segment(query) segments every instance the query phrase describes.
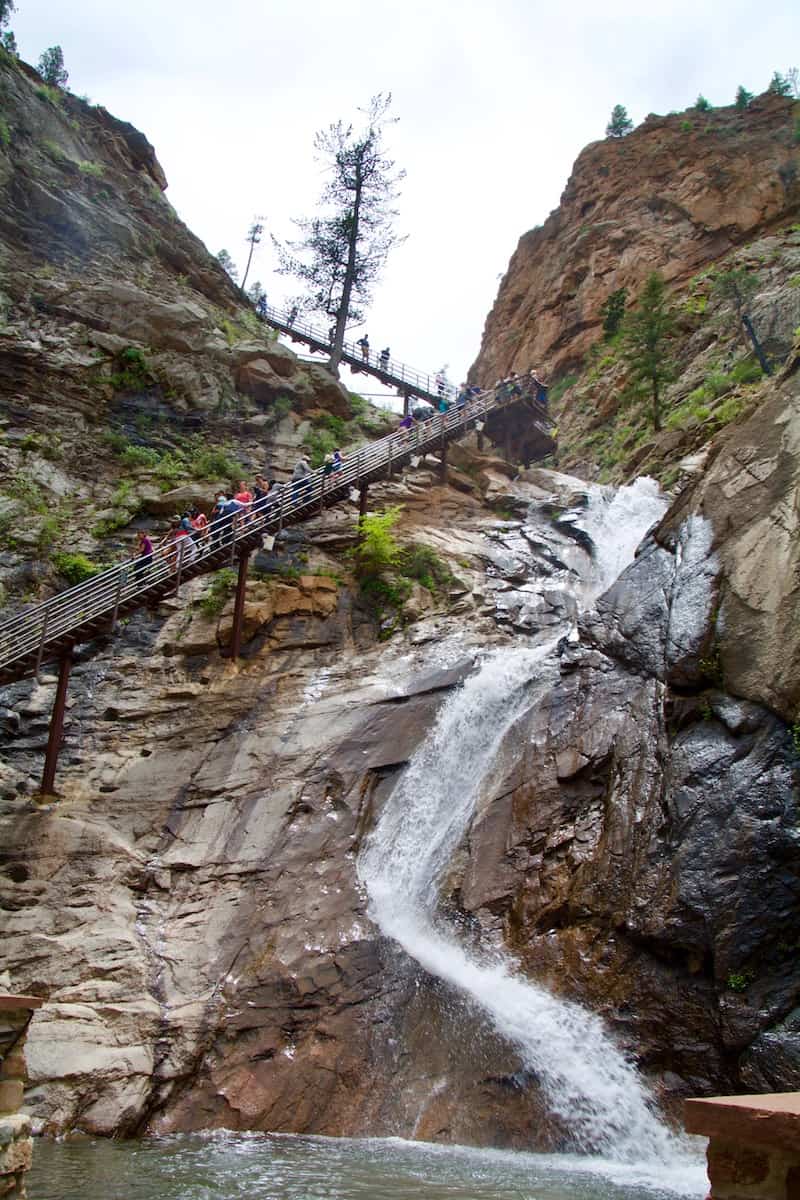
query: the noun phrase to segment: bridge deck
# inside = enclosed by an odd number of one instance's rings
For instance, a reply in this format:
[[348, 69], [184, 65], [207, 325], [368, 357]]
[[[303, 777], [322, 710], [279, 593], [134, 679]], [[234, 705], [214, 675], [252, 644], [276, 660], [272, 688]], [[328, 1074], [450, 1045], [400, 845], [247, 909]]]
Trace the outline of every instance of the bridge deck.
[[[381, 352], [369, 351], [366, 356], [357, 344], [345, 342], [341, 358], [354, 372], [365, 372], [402, 394], [417, 396], [435, 404], [443, 396], [451, 400], [455, 398], [456, 390], [453, 385], [446, 382], [439, 382], [436, 374], [420, 372], [399, 360], [391, 358], [381, 360]], [[330, 340], [324, 332], [297, 318], [290, 320], [291, 314], [267, 305], [258, 311], [263, 321], [293, 340], [303, 342], [313, 351], [328, 354], [332, 352]]]
[[545, 412], [528, 397], [486, 392], [466, 405], [436, 415], [406, 431], [397, 431], [346, 456], [339, 471], [328, 474], [320, 467], [299, 483], [286, 484], [247, 514], [237, 514], [217, 520], [197, 544], [189, 538], [153, 556], [152, 563], [143, 565], [135, 559], [116, 566], [0, 624], [0, 686], [38, 672], [42, 664], [60, 656], [69, 647], [113, 630], [122, 615], [176, 593], [186, 580], [236, 563], [237, 559], [260, 545], [263, 538], [350, 498], [353, 490], [385, 477], [408, 464], [412, 458], [444, 448], [451, 441], [464, 435], [475, 423], [504, 408], [524, 404], [530, 411], [530, 423], [541, 439], [542, 457], [554, 446]]

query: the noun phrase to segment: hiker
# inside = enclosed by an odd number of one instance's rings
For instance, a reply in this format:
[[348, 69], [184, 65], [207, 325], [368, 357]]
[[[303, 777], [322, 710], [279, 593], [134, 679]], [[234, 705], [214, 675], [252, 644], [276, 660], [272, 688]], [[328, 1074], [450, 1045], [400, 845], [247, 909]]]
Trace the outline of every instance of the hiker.
[[456, 403], [457, 408], [461, 409], [465, 407], [470, 397], [470, 393], [466, 381], [460, 385]]
[[262, 474], [256, 474], [253, 489], [253, 511], [260, 512], [267, 505], [267, 499], [270, 489], [270, 484]]
[[194, 506], [189, 511], [189, 516], [192, 527], [195, 532], [194, 535], [197, 542], [204, 540], [207, 535], [208, 527], [208, 520], [204, 513]]
[[405, 441], [409, 436], [412, 429], [416, 424], [416, 420], [410, 412], [403, 416], [398, 425], [398, 434], [401, 441]]
[[336, 332], [336, 324], [333, 324], [330, 328], [328, 332], [328, 339], [330, 344], [334, 343]]
[[364, 362], [369, 362], [369, 353], [370, 351], [368, 335], [364, 334], [356, 343], [361, 348], [361, 355]]
[[537, 402], [546, 410], [548, 403], [548, 387], [540, 378], [535, 368], [530, 373], [530, 377], [534, 387], [534, 395]]
[[245, 480], [238, 481], [238, 490], [234, 495], [234, 499], [240, 503], [247, 512], [249, 510], [253, 500], [253, 495], [248, 488]]
[[266, 293], [262, 292], [258, 299], [256, 306], [257, 312], [262, 319], [266, 318], [267, 312], [267, 298]]
[[449, 410], [450, 404], [445, 394], [441, 392], [437, 407], [440, 413], [445, 414]]
[[336, 448], [333, 452], [333, 468], [334, 472], [341, 470], [343, 466], [343, 458], [340, 450]]
[[180, 516], [175, 518], [178, 522], [177, 529], [183, 534], [190, 537], [194, 542], [194, 536], [195, 532], [189, 512], [183, 512]]
[[310, 479], [311, 469], [305, 456], [301, 455], [294, 468], [292, 476], [292, 500], [294, 502], [302, 497], [308, 499], [312, 491], [312, 484]]
[[151, 539], [147, 530], [140, 530], [137, 534], [137, 542], [134, 566], [134, 571], [137, 582], [140, 580], [142, 572], [146, 571], [152, 564], [153, 558], [153, 544]]
[[212, 541], [215, 548], [221, 544], [231, 543], [236, 517], [241, 510], [241, 505], [234, 499], [228, 499], [224, 492], [218, 492], [214, 508], [211, 513]]
[[440, 398], [444, 396], [446, 392], [447, 382], [443, 371], [441, 371], [436, 374], [435, 381], [437, 394]]
[[384, 371], [388, 370], [390, 355], [390, 347], [385, 347], [381, 352], [379, 358], [379, 365]]
[[290, 327], [294, 325], [298, 315], [298, 305], [293, 305], [290, 311], [288, 316], [287, 323]]
[[333, 453], [329, 452], [325, 454], [323, 464], [323, 476], [327, 477], [335, 471]]

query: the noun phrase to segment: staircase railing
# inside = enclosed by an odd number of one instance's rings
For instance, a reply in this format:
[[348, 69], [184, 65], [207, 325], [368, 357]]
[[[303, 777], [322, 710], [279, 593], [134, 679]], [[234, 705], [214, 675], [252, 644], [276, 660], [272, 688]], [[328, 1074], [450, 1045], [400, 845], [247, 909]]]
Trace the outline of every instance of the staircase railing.
[[345, 455], [339, 469], [318, 468], [300, 480], [283, 483], [248, 509], [224, 516], [193, 537], [188, 535], [157, 546], [150, 560], [139, 557], [114, 566], [0, 624], [0, 673], [13, 674], [15, 664], [25, 660], [29, 671], [33, 660], [37, 673], [48, 647], [103, 620], [115, 624], [119, 613], [164, 593], [180, 587], [183, 577], [199, 574], [204, 565], [210, 570], [221, 569], [229, 559], [232, 566], [239, 549], [250, 549], [265, 536], [347, 499], [352, 490], [377, 479], [406, 463], [410, 458], [439, 449], [496, 410], [524, 401], [532, 405], [531, 420], [546, 436], [550, 431], [545, 410], [529, 396], [507, 386], [469, 398], [406, 429], [401, 429]]

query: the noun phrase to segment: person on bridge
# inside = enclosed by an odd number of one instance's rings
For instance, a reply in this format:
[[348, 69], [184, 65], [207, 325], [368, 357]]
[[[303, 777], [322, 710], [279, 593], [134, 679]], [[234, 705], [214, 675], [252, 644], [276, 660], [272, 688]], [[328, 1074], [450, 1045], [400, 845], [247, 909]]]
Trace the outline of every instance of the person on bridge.
[[335, 449], [333, 452], [333, 470], [338, 471], [342, 469], [343, 463], [343, 458], [340, 449]]
[[385, 347], [381, 352], [379, 358], [379, 365], [382, 370], [388, 371], [390, 356], [390, 347]]
[[309, 464], [305, 456], [301, 455], [294, 468], [292, 478], [292, 497], [293, 501], [304, 496], [307, 500], [312, 490], [312, 485], [310, 479], [312, 472]]
[[140, 530], [137, 534], [137, 551], [134, 563], [134, 570], [137, 581], [141, 578], [142, 572], [146, 572], [148, 568], [152, 565], [153, 557], [153, 544], [151, 539], [147, 530]]
[[447, 387], [447, 383], [445, 375], [443, 371], [441, 371], [436, 374], [435, 380], [437, 395], [442, 398], [445, 395]]
[[194, 536], [197, 541], [202, 541], [206, 536], [208, 528], [208, 520], [204, 513], [194, 505], [189, 511], [189, 516], [193, 530], [195, 531]]
[[368, 336], [366, 333], [355, 343], [361, 348], [361, 354], [363, 362], [369, 362], [370, 349]]
[[334, 324], [329, 328], [328, 335], [328, 339], [330, 344], [332, 345], [335, 339], [336, 331], [336, 324]]
[[298, 305], [293, 305], [288, 315], [287, 323], [290, 327], [294, 325], [298, 315]]
[[262, 292], [258, 299], [256, 307], [258, 315], [263, 319], [266, 318], [267, 312], [267, 298], [266, 293]]
[[533, 395], [537, 402], [546, 410], [548, 401], [548, 387], [541, 379], [536, 368], [530, 370], [530, 378]]

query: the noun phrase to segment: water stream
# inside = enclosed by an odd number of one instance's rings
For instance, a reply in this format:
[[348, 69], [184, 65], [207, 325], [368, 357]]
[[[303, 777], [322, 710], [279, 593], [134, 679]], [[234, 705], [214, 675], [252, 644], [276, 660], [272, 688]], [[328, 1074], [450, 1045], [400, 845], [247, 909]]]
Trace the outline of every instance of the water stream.
[[[440, 882], [480, 800], [492, 794], [492, 784], [502, 764], [502, 747], [515, 723], [557, 673], [556, 642], [570, 630], [565, 629], [541, 645], [519, 645], [488, 654], [482, 665], [445, 703], [427, 740], [420, 746], [393, 791], [359, 862], [359, 872], [368, 892], [371, 915], [380, 928], [431, 974], [444, 980], [478, 1008], [542, 1084], [551, 1110], [565, 1122], [576, 1148], [628, 1163], [659, 1164], [682, 1171], [686, 1164], [687, 1147], [663, 1123], [640, 1075], [614, 1043], [597, 1016], [521, 976], [510, 956], [497, 946], [479, 951], [464, 942], [438, 911]], [[616, 577], [631, 558], [643, 534], [663, 512], [664, 502], [649, 480], [613, 493], [594, 489], [587, 509], [574, 519], [597, 547], [590, 576], [570, 585], [580, 608], [591, 603]]]

